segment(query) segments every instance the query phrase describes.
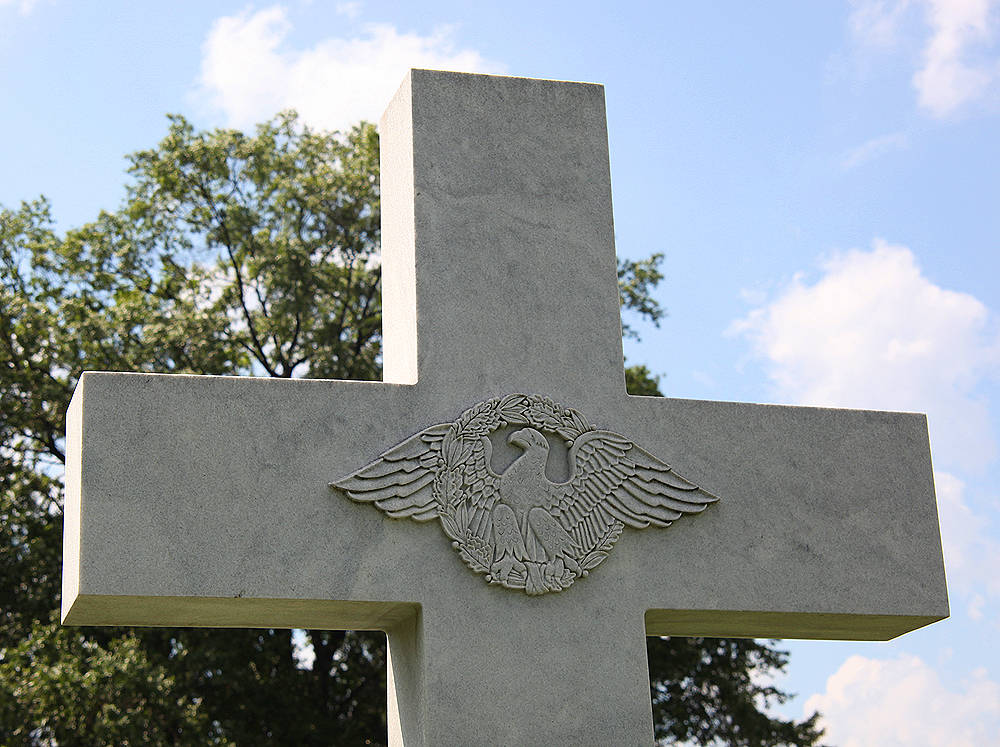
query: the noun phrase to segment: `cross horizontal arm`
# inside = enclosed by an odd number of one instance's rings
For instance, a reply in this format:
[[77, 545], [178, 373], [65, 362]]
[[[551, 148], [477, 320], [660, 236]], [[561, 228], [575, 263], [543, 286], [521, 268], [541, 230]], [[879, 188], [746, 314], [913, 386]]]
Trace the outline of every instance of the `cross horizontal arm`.
[[418, 401], [416, 388], [367, 382], [317, 381], [85, 372], [69, 410], [64, 549], [63, 621], [80, 624], [155, 624], [278, 627], [311, 624], [332, 628], [383, 628], [392, 623], [396, 602], [415, 601], [420, 590], [412, 554], [426, 555], [429, 566], [454, 562], [447, 552], [436, 553], [440, 537], [423, 526], [391, 522], [330, 492], [328, 482], [357, 468], [359, 458], [371, 458], [405, 435], [426, 415], [428, 402]]
[[[453, 553], [437, 524], [389, 520], [380, 512], [331, 493], [327, 485], [423, 427], [453, 420], [462, 406], [409, 387], [373, 383], [87, 373], [76, 394], [69, 418], [64, 619], [74, 623], [282, 626], [389, 628], [419, 605], [482, 597], [482, 583]], [[593, 422], [619, 430], [721, 499], [707, 511], [664, 530], [627, 531], [601, 570], [558, 597], [568, 604], [586, 604], [612, 594], [623, 613], [646, 619], [646, 633], [885, 639], [947, 616], [948, 608], [925, 423], [921, 415], [621, 396], [597, 398], [588, 407]]]
[[888, 639], [948, 616], [949, 612], [925, 415], [906, 413], [629, 397], [621, 415], [637, 442], [662, 455], [688, 477], [720, 497], [719, 502], [693, 520], [678, 521], [662, 538], [643, 531], [619, 547], [623, 566], [654, 566], [657, 570], [644, 574], [642, 600], [648, 634], [701, 635], [791, 638]]

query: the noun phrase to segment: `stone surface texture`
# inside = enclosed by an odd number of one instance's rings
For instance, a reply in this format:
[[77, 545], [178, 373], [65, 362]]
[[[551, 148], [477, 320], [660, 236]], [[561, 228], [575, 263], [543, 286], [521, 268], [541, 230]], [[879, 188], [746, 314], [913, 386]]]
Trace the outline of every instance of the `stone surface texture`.
[[[603, 89], [595, 85], [413, 70], [382, 119], [386, 383], [103, 373], [84, 373], [69, 409], [63, 619], [68, 624], [366, 628], [387, 630], [390, 644], [390, 739], [395, 744], [651, 744], [652, 728], [644, 636], [655, 633], [885, 640], [949, 615], [924, 415], [626, 396], [624, 388]], [[663, 531], [627, 529], [600, 569], [562, 593], [531, 596], [486, 584], [461, 561], [438, 526], [391, 519], [372, 506], [356, 504], [328, 486], [429, 425], [452, 421], [474, 403], [513, 392], [542, 393], [585, 414], [592, 425], [625, 435], [719, 498], [719, 502]]]

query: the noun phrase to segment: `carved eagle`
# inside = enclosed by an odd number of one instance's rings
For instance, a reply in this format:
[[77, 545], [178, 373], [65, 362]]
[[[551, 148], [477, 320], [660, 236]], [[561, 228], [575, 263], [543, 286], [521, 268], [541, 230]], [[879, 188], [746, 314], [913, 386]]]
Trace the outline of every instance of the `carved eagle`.
[[[605, 559], [626, 525], [639, 530], [651, 526], [666, 527], [684, 514], [699, 513], [718, 498], [675, 472], [671, 467], [620, 434], [591, 428], [579, 413], [532, 395], [510, 395], [469, 408], [457, 422], [434, 425], [399, 443], [362, 468], [330, 485], [357, 502], [371, 503], [391, 517], [428, 521], [437, 519], [467, 564], [490, 581], [534, 595], [563, 589]], [[500, 474], [493, 470], [490, 433], [502, 427], [522, 425], [505, 440], [523, 452]], [[565, 482], [552, 482], [545, 474], [551, 444], [542, 431], [567, 442], [569, 477]]]

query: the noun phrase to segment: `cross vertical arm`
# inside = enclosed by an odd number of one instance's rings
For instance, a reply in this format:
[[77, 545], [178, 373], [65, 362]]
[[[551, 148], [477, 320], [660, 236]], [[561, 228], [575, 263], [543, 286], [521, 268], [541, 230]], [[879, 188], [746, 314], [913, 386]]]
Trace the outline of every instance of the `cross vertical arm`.
[[414, 383], [448, 393], [454, 402], [472, 403], [488, 393], [545, 392], [575, 401], [607, 391], [624, 392], [623, 363], [603, 86], [589, 84], [411, 70], [381, 121], [383, 196], [383, 273], [386, 303], [384, 323], [386, 381]]

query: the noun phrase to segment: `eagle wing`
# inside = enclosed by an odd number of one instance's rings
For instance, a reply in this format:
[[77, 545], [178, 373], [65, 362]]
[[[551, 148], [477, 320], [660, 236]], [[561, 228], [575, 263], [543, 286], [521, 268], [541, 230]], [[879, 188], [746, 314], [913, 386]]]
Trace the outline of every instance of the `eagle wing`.
[[377, 459], [353, 473], [330, 484], [332, 488], [338, 489], [356, 502], [371, 503], [393, 518], [409, 518], [419, 521], [429, 521], [438, 517], [437, 503], [432, 486], [442, 463], [442, 442], [451, 424], [447, 423], [432, 426], [407, 439], [383, 453]]
[[[447, 438], [444, 445], [446, 464], [450, 465], [460, 461], [461, 467], [456, 471], [451, 471], [444, 479], [452, 484], [452, 492], [445, 500], [445, 513], [467, 528], [467, 533], [486, 540], [492, 536], [492, 510], [499, 500], [500, 476], [491, 468], [492, 446], [489, 437], [484, 435], [476, 439], [466, 440], [459, 446], [452, 447]], [[449, 536], [455, 535], [457, 527], [450, 526], [447, 518], [443, 517], [442, 521]], [[446, 486], [442, 484], [438, 488], [444, 496]], [[453, 448], [456, 454], [447, 453]]]
[[609, 431], [589, 431], [576, 439], [569, 453], [571, 479], [553, 487], [554, 511], [562, 524], [583, 547], [594, 547], [617, 522], [638, 529], [654, 526], [665, 527], [685, 514], [702, 512], [709, 503], [717, 501], [717, 497], [676, 473], [670, 466], [624, 437]]

